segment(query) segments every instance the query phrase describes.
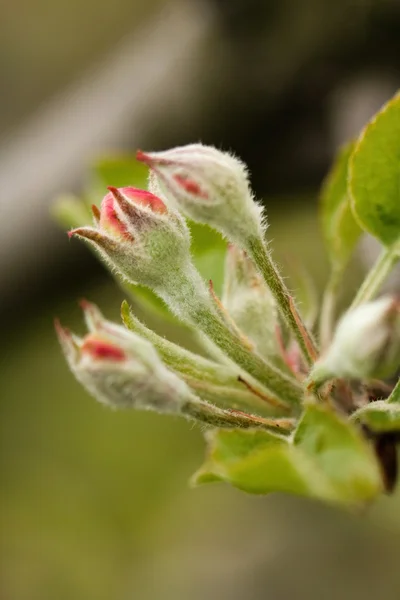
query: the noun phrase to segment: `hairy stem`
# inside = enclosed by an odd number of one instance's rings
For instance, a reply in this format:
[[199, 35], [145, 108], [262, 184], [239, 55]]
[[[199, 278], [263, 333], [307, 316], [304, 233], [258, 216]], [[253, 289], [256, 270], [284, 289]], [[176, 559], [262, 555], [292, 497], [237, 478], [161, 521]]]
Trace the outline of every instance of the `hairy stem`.
[[159, 290], [159, 294], [175, 313], [183, 319], [195, 325], [208, 337], [236, 364], [263, 384], [273, 395], [286, 401], [298, 404], [301, 400], [303, 393], [301, 385], [276, 367], [265, 360], [255, 352], [248, 349], [241, 338], [223, 322], [218, 314], [208, 291], [205, 287], [204, 283], [196, 269], [191, 264], [186, 273], [181, 275], [182, 279], [178, 286], [175, 278], [174, 285]]
[[342, 269], [337, 269], [332, 271], [329, 279], [324, 291], [322, 302], [319, 326], [319, 336], [321, 349], [325, 351], [331, 340], [334, 324], [335, 313], [337, 297], [342, 274]]
[[310, 367], [316, 359], [318, 355], [318, 350], [310, 332], [307, 329], [276, 266], [273, 262], [263, 241], [258, 238], [254, 237], [249, 239], [246, 250], [257, 266], [269, 287], [286, 322], [298, 343], [306, 362]]
[[399, 244], [395, 244], [387, 248], [384, 248], [359, 289], [349, 309], [350, 311], [363, 303], [371, 300], [376, 296], [385, 280], [399, 259]]
[[177, 372], [189, 387], [201, 398], [223, 408], [235, 408], [269, 415], [274, 414], [291, 413], [292, 406], [276, 398], [267, 396], [262, 397], [255, 394], [248, 390], [244, 385], [242, 389], [235, 387], [228, 387], [224, 385], [220, 385], [207, 382], [180, 374]]
[[157, 350], [163, 361], [167, 366], [181, 376], [201, 397], [218, 405], [219, 402], [236, 401], [255, 410], [265, 410], [272, 407], [278, 407], [282, 410], [287, 411], [291, 408], [291, 405], [269, 395], [267, 389], [253, 379], [250, 375], [245, 379], [240, 375], [240, 371], [236, 366], [220, 364], [191, 352], [160, 336], [148, 328], [130, 311], [128, 304], [124, 302], [121, 308], [121, 316], [126, 327], [132, 331], [149, 340]]
[[182, 407], [182, 412], [188, 417], [215, 427], [222, 428], [253, 428], [272, 429], [284, 431], [290, 431], [294, 426], [294, 420], [287, 418], [279, 418], [279, 419], [260, 417], [233, 410], [224, 410], [202, 401], [188, 402]]

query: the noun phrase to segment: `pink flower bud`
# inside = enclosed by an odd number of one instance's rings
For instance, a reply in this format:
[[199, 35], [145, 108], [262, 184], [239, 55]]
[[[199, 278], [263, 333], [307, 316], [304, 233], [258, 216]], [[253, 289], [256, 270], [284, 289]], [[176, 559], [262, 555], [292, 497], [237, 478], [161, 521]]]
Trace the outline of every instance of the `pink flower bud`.
[[182, 406], [192, 394], [186, 384], [168, 369], [162, 362], [152, 344], [148, 341], [120, 326], [105, 320], [96, 306], [84, 301], [83, 306], [86, 321], [90, 332], [80, 339], [56, 322], [56, 331], [65, 356], [72, 372], [87, 391], [102, 403], [116, 407], [148, 409], [169, 413], [180, 413]]
[[99, 210], [93, 207], [94, 227], [80, 227], [69, 232], [70, 237], [75, 235], [92, 244], [105, 260], [130, 282], [139, 283], [154, 288], [161, 285], [163, 280], [168, 276], [168, 269], [176, 269], [180, 262], [187, 260], [189, 255], [190, 237], [186, 224], [180, 215], [169, 209], [160, 198], [150, 192], [131, 187], [116, 188], [108, 187], [109, 191], [103, 199]]
[[129, 234], [127, 231], [127, 227], [118, 216], [115, 209], [115, 200], [113, 195], [110, 191], [103, 199], [101, 204], [100, 217], [98, 225], [100, 229], [113, 235], [129, 239]]
[[99, 228], [104, 231], [116, 237], [123, 237], [127, 239], [134, 239], [130, 230], [134, 224], [134, 222], [144, 218], [139, 209], [147, 209], [151, 212], [163, 214], [167, 213], [167, 208], [160, 198], [149, 192], [132, 187], [117, 188], [109, 186], [109, 193], [102, 199], [99, 217]]
[[194, 144], [160, 152], [146, 153], [141, 151], [137, 151], [137, 159], [149, 166], [153, 174], [150, 180], [150, 191], [161, 193], [183, 213], [192, 219], [215, 227], [233, 241], [239, 243], [251, 236], [259, 236], [262, 230], [261, 208], [253, 201], [246, 167], [240, 160], [229, 154], [201, 144]]

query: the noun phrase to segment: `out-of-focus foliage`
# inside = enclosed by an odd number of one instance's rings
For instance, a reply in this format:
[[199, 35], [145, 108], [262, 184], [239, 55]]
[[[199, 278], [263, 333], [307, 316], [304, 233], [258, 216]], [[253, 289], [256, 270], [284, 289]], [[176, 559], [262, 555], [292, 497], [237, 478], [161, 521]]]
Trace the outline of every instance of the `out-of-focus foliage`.
[[386, 246], [392, 246], [400, 240], [400, 205], [399, 182], [400, 140], [400, 93], [389, 101], [370, 123], [366, 127], [356, 145], [350, 163], [350, 191], [352, 198], [352, 204], [355, 215], [364, 229], [376, 237]]
[[360, 409], [354, 414], [353, 418], [359, 421], [370, 428], [369, 429], [375, 433], [387, 432], [392, 434], [400, 428], [400, 407], [398, 403], [390, 403], [383, 401], [376, 401]]
[[326, 180], [322, 190], [321, 201], [322, 231], [324, 235], [331, 264], [333, 270], [342, 270], [346, 265], [361, 234], [361, 230], [352, 213], [347, 186], [349, 160], [354, 147], [354, 143], [348, 143], [339, 153]]

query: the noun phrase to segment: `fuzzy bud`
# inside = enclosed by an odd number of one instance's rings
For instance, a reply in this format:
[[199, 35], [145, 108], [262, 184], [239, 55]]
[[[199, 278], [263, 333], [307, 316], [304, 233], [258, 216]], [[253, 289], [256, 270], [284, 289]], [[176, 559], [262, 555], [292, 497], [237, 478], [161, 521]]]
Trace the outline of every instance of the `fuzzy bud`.
[[225, 273], [222, 303], [240, 329], [254, 344], [257, 350], [262, 356], [269, 357], [277, 353], [276, 330], [278, 318], [275, 300], [251, 259], [247, 256], [245, 252], [236, 246], [230, 245], [227, 252], [225, 267]]
[[73, 373], [90, 394], [102, 403], [118, 408], [133, 408], [158, 411], [164, 413], [180, 414], [183, 406], [191, 394], [186, 384], [163, 364], [152, 344], [148, 341], [118, 325], [105, 320], [95, 306], [85, 302], [83, 306], [89, 333], [80, 339], [56, 322], [56, 329], [64, 354]]
[[384, 378], [391, 376], [400, 367], [400, 299], [389, 296], [385, 296], [375, 301], [364, 304], [346, 313], [338, 323], [332, 342], [326, 354], [315, 365], [310, 377], [313, 382], [322, 382], [333, 377], [340, 377], [355, 379]]
[[65, 356], [70, 367], [77, 379], [91, 395], [103, 404], [116, 408], [131, 408], [156, 411], [162, 413], [178, 415], [216, 427], [235, 428], [239, 427], [284, 428], [293, 427], [291, 419], [263, 418], [238, 411], [224, 410], [200, 398], [190, 390], [187, 384], [165, 366], [151, 342], [120, 326], [105, 320], [98, 309], [93, 305], [85, 301], [82, 304], [89, 333], [80, 339], [56, 322], [56, 331]]
[[138, 150], [137, 159], [151, 167], [150, 187], [151, 191], [161, 193], [184, 214], [193, 220], [208, 224], [221, 232], [234, 242], [240, 244], [250, 236], [260, 237], [263, 229], [262, 225], [261, 208], [254, 202], [249, 183], [246, 166], [238, 159], [230, 154], [202, 144], [192, 144], [166, 151], [147, 153]]
[[160, 287], [168, 276], [182, 264], [186, 263], [189, 257], [190, 239], [189, 231], [183, 218], [177, 213], [168, 209], [162, 200], [150, 192], [131, 187], [117, 188], [110, 187], [109, 192], [102, 201], [100, 211], [94, 207], [94, 226], [77, 228], [69, 232], [69, 236], [76, 235], [93, 245], [103, 258], [125, 278], [130, 282], [144, 285], [154, 288]]

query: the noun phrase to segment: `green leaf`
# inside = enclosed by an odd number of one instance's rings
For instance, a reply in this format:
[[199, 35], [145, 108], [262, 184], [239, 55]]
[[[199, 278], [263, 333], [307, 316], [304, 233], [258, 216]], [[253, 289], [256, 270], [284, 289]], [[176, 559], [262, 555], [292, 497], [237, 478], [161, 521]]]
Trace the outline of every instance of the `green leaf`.
[[360, 422], [368, 427], [372, 431], [376, 433], [393, 432], [400, 431], [400, 404], [392, 403], [383, 400], [373, 402], [357, 410], [352, 416], [353, 419]]
[[391, 246], [397, 243], [400, 238], [400, 96], [398, 92], [378, 113], [365, 128], [357, 142], [349, 165], [349, 189], [352, 200], [352, 206], [354, 213], [362, 228], [376, 237], [386, 246]]
[[348, 169], [349, 160], [354, 147], [354, 143], [349, 143], [340, 150], [328, 175], [323, 185], [321, 195], [321, 207], [322, 229], [327, 246], [331, 263], [334, 269], [342, 269], [347, 263], [361, 234], [361, 230], [352, 213], [347, 187]]
[[353, 425], [343, 420], [327, 406], [311, 405], [306, 407], [293, 438], [287, 438], [273, 433], [257, 430], [215, 430], [207, 434], [208, 448], [208, 455], [204, 464], [194, 477], [193, 482], [197, 484], [215, 481], [225, 481], [242, 490], [256, 494], [266, 494], [272, 492], [284, 492], [319, 499], [327, 502], [352, 506], [363, 504], [377, 495], [382, 491], [382, 480], [379, 467], [374, 454], [368, 443]]
[[[306, 457], [296, 451], [286, 438], [268, 432], [256, 430], [213, 430], [207, 434], [209, 449], [208, 457], [204, 465], [193, 477], [193, 483], [198, 484], [216, 481], [225, 481], [244, 491], [255, 494], [265, 494], [278, 491], [301, 495], [313, 495], [313, 470]], [[333, 490], [324, 489], [329, 484], [320, 481], [321, 490], [335, 495]]]
[[353, 425], [342, 418], [329, 407], [314, 404], [306, 408], [294, 436], [294, 444], [306, 452], [326, 475], [334, 486], [341, 498], [350, 502], [370, 499], [381, 491], [382, 483], [379, 468], [372, 450], [367, 442]]

